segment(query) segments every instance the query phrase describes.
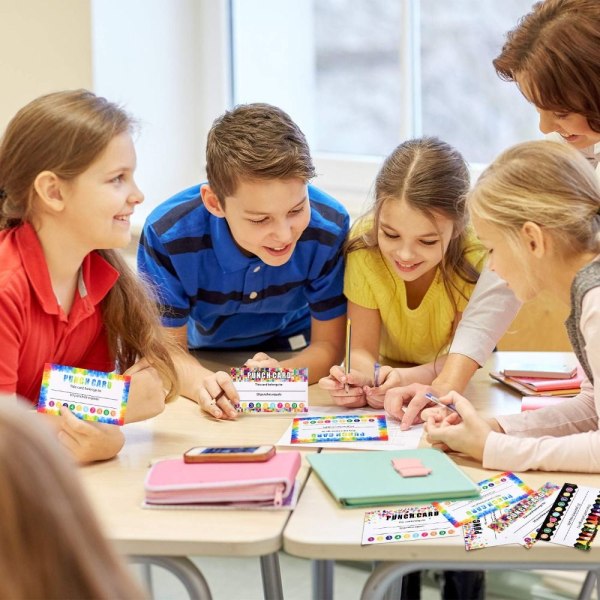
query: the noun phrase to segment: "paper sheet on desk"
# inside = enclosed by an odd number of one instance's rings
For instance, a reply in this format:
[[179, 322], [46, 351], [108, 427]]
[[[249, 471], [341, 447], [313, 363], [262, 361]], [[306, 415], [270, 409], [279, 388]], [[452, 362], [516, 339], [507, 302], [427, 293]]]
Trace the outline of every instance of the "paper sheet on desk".
[[[291, 424], [280, 439], [276, 442], [276, 446], [288, 446], [323, 447], [339, 449], [382, 450], [407, 450], [417, 448], [423, 433], [423, 425], [417, 425], [406, 431], [400, 430], [400, 421], [387, 415], [388, 441], [361, 442], [295, 443], [291, 444], [292, 426]], [[331, 407], [310, 407], [310, 414], [315, 416], [350, 415], [355, 414], [359, 415], [374, 414], [382, 411], [377, 411], [366, 409], [350, 409], [346, 411], [336, 405]]]

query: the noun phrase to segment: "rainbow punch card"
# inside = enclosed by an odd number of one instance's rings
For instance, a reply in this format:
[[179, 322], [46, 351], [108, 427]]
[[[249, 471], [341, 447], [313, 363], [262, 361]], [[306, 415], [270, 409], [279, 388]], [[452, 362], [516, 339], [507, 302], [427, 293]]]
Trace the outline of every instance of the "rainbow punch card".
[[44, 368], [41, 390], [37, 408], [38, 412], [55, 415], [59, 415], [61, 406], [68, 407], [73, 414], [84, 420], [120, 425], [124, 424], [124, 414], [127, 403], [130, 381], [130, 376], [122, 375], [47, 363]]
[[324, 444], [336, 442], [388, 441], [388, 433], [386, 417], [382, 414], [376, 415], [357, 414], [355, 415], [343, 415], [295, 417], [292, 425], [291, 444], [306, 443]]
[[238, 412], [249, 414], [275, 414], [304, 413], [308, 412], [308, 368], [297, 369], [281, 368], [231, 368], [231, 377], [240, 398], [239, 404], [237, 408]]

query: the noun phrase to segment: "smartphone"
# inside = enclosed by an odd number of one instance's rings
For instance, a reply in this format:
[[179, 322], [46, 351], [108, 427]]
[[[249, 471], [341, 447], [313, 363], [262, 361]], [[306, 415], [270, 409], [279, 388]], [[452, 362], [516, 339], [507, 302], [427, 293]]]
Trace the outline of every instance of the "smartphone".
[[218, 462], [257, 462], [266, 461], [275, 455], [275, 447], [272, 445], [262, 445], [260, 446], [228, 447], [194, 447], [185, 452], [183, 456], [185, 463]]

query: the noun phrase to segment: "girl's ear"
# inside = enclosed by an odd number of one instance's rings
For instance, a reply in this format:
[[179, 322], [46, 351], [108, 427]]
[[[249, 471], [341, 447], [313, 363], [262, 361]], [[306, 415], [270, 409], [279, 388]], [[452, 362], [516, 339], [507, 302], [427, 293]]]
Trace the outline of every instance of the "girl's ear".
[[41, 203], [45, 208], [57, 213], [64, 211], [64, 203], [61, 188], [61, 181], [52, 171], [43, 171], [37, 175], [34, 181], [34, 188]]
[[204, 184], [200, 189], [202, 201], [207, 210], [213, 215], [217, 217], [221, 218], [225, 217], [225, 212], [216, 194], [212, 190], [208, 184]]
[[529, 221], [524, 223], [521, 229], [521, 235], [525, 244], [527, 251], [537, 258], [543, 257], [547, 251], [547, 243], [542, 228], [537, 224]]

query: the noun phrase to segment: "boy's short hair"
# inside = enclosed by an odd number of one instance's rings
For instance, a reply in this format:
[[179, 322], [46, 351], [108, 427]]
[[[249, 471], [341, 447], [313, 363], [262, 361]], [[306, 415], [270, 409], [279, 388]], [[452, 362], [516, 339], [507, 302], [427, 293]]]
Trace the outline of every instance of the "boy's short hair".
[[265, 103], [253, 103], [238, 105], [215, 120], [208, 134], [206, 150], [206, 168], [208, 183], [220, 202], [224, 203], [225, 197], [233, 194], [241, 180], [257, 181], [261, 180], [297, 178], [307, 182], [315, 176], [315, 170], [305, 136], [285, 111]]

